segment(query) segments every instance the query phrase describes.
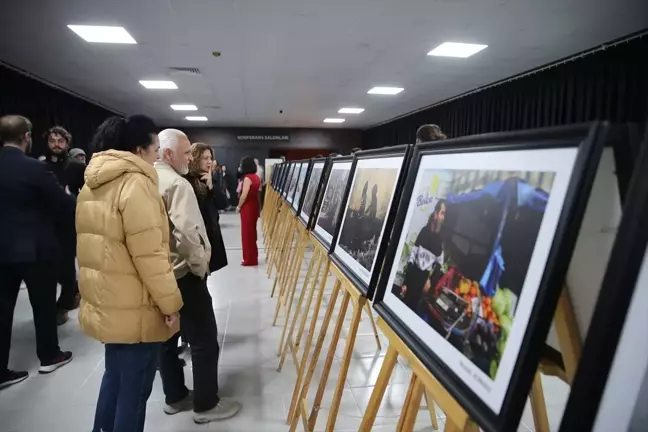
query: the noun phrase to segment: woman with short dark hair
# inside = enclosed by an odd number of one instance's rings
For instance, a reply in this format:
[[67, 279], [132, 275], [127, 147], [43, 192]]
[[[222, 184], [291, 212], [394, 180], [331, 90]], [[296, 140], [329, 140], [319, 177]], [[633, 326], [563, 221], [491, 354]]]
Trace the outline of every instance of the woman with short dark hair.
[[254, 266], [258, 265], [257, 233], [257, 222], [260, 212], [259, 192], [261, 187], [261, 181], [256, 174], [257, 168], [253, 158], [249, 157], [244, 157], [241, 161], [239, 168], [241, 175], [241, 192], [238, 205], [237, 210], [241, 215], [241, 231], [243, 255], [243, 260], [241, 264], [244, 266]]
[[157, 158], [159, 146], [156, 125], [149, 117], [133, 116], [128, 118], [111, 117], [101, 125], [94, 136], [92, 147], [95, 152], [85, 172], [85, 183], [77, 199], [76, 223], [81, 303], [79, 321], [85, 334], [105, 344], [105, 369], [97, 403], [93, 431], [143, 431], [147, 402], [152, 389], [161, 344], [179, 331], [179, 311], [183, 304], [170, 261], [168, 216], [158, 189], [158, 176], [153, 166]]

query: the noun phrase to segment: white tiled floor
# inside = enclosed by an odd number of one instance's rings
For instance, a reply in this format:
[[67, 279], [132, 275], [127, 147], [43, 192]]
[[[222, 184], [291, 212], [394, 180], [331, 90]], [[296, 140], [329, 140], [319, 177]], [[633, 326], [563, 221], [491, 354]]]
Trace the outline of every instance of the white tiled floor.
[[[260, 267], [244, 268], [239, 266], [241, 252], [238, 215], [227, 214], [220, 218], [230, 265], [208, 279], [221, 339], [220, 379], [222, 395], [237, 398], [244, 406], [238, 417], [223, 422], [200, 426], [193, 424], [190, 414], [184, 413], [169, 417], [162, 412], [163, 394], [158, 376], [155, 382], [153, 392], [148, 404], [146, 432], [187, 432], [211, 430], [246, 432], [259, 431], [288, 431], [285, 420], [291, 400], [296, 374], [292, 360], [289, 355], [281, 372], [277, 372], [278, 359], [276, 352], [281, 334], [281, 325], [271, 326], [277, 300], [270, 298], [273, 280], [266, 278], [264, 253], [260, 250]], [[67, 432], [90, 431], [92, 424], [96, 400], [103, 371], [103, 346], [81, 334], [74, 312], [71, 321], [59, 329], [61, 348], [74, 351], [74, 362], [49, 376], [37, 376], [38, 363], [35, 352], [31, 309], [25, 291], [21, 292], [15, 315], [10, 366], [30, 369], [31, 376], [27, 381], [0, 392], [0, 432]], [[382, 339], [383, 350], [378, 350], [368, 318], [363, 315], [335, 429], [352, 432], [358, 429], [385, 354], [386, 340]], [[408, 386], [410, 373], [407, 367], [399, 362], [392, 377], [379, 412], [374, 431], [394, 431]], [[544, 377], [543, 383], [552, 430], [557, 430], [568, 392], [567, 386], [557, 379]], [[344, 347], [343, 340], [338, 346], [315, 430], [324, 429]], [[309, 401], [314, 399], [328, 346], [327, 339], [309, 394]], [[415, 431], [433, 431], [427, 410], [421, 407]], [[534, 429], [528, 404], [519, 430], [526, 431]], [[437, 406], [440, 429], [444, 427], [443, 414]], [[189, 367], [185, 368], [188, 384], [193, 384]], [[341, 338], [347, 338], [345, 328]], [[278, 324], [284, 323], [281, 316]]]

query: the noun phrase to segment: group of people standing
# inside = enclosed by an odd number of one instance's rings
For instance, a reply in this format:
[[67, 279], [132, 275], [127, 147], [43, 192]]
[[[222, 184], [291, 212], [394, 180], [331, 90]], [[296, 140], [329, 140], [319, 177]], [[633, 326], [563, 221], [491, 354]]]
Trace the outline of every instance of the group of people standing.
[[[32, 141], [32, 122], [21, 116], [0, 117], [0, 203], [0, 224], [12, 227], [11, 236], [0, 236], [0, 389], [27, 379], [27, 372], [8, 370], [13, 312], [21, 282], [25, 281], [34, 313], [40, 373], [49, 373], [72, 361], [72, 353], [59, 349], [56, 325], [56, 284], [61, 281], [61, 267], [68, 263], [66, 250], [77, 257], [79, 270], [78, 285], [80, 296], [74, 291], [72, 297], [80, 300], [79, 322], [84, 333], [105, 344], [105, 370], [97, 404], [93, 431], [143, 431], [146, 407], [158, 366], [165, 395], [165, 413], [170, 415], [193, 409], [196, 424], [230, 418], [240, 410], [240, 403], [218, 395], [218, 330], [206, 277], [228, 264], [219, 221], [219, 190], [215, 178], [213, 149], [204, 143], [191, 143], [184, 133], [175, 129], [159, 130], [150, 118], [139, 115], [126, 118], [111, 117], [98, 128], [91, 145], [94, 154], [87, 167], [81, 165], [79, 183], [75, 169], [65, 168], [62, 177], [41, 161], [28, 157]], [[241, 192], [235, 209], [242, 214], [243, 265], [257, 265], [256, 225], [260, 210], [261, 179], [256, 175], [257, 165], [251, 157], [241, 160]], [[186, 388], [178, 344], [180, 336], [191, 346], [194, 390]], [[68, 164], [76, 162], [55, 149], [68, 150], [66, 146], [53, 145], [50, 152]], [[63, 137], [69, 146], [70, 138], [61, 129], [56, 134]]]

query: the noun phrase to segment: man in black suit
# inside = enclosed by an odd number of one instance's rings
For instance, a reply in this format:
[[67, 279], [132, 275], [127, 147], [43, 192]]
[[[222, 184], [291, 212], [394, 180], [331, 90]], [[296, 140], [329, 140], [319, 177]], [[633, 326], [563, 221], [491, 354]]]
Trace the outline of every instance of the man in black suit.
[[31, 147], [31, 122], [25, 117], [12, 115], [0, 117], [0, 240], [0, 389], [15, 384], [27, 378], [27, 372], [17, 372], [9, 370], [8, 365], [14, 311], [22, 280], [26, 283], [33, 312], [36, 334], [37, 354], [41, 363], [39, 374], [51, 373], [72, 360], [72, 352], [63, 352], [59, 349], [56, 320], [56, 291], [60, 250], [58, 233], [74, 234], [75, 199], [62, 189], [44, 163], [26, 156]]
[[[76, 197], [83, 186], [84, 180], [85, 165], [74, 158], [69, 156], [68, 152], [73, 136], [64, 128], [60, 126], [54, 126], [45, 132], [44, 137], [48, 143], [44, 161], [48, 167], [56, 177], [61, 186]], [[63, 233], [59, 237], [61, 256], [59, 264], [59, 272], [58, 281], [61, 286], [61, 292], [57, 304], [58, 309], [57, 316], [57, 324], [61, 325], [68, 321], [68, 311], [75, 309], [79, 306], [79, 293], [75, 261], [76, 255], [76, 236], [67, 236]]]

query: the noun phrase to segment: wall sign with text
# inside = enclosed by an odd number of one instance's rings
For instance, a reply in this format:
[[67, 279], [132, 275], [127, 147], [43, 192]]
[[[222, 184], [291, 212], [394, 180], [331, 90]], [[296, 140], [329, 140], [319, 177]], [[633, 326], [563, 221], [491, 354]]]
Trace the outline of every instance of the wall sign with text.
[[237, 138], [238, 141], [290, 141], [290, 135], [238, 135]]

